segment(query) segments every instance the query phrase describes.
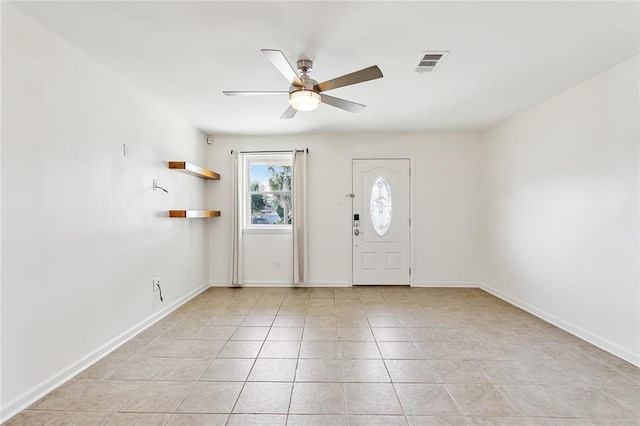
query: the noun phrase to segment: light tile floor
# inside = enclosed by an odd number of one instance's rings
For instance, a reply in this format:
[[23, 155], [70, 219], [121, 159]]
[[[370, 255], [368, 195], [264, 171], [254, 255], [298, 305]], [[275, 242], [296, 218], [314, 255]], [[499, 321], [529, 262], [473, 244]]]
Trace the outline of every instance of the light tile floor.
[[7, 422], [19, 425], [368, 425], [640, 425], [640, 369], [480, 290], [392, 287], [297, 289], [267, 288], [211, 288]]

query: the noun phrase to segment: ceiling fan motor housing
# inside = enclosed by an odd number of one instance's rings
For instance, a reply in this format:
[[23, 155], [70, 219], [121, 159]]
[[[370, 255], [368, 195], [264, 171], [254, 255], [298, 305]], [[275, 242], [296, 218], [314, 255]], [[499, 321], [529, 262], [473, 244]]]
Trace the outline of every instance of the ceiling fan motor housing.
[[296, 91], [306, 90], [307, 91], [312, 91], [318, 93], [319, 93], [314, 87], [317, 83], [317, 81], [305, 76], [301, 76], [300, 79], [304, 86], [300, 87], [294, 86], [290, 86], [289, 92], [292, 93]]

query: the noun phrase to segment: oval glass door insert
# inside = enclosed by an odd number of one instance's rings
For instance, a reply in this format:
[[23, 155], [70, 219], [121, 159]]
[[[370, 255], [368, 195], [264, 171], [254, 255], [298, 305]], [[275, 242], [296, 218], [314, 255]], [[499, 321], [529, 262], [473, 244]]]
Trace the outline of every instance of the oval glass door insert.
[[385, 235], [388, 231], [391, 223], [392, 213], [392, 199], [391, 188], [387, 181], [383, 176], [379, 176], [374, 182], [371, 190], [370, 205], [370, 209], [372, 224], [375, 231], [379, 236]]

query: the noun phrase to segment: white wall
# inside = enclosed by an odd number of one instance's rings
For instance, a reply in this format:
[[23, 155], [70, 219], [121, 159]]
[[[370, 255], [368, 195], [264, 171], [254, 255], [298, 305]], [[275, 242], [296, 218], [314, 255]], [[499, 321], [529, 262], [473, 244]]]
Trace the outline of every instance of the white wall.
[[[479, 136], [474, 134], [376, 134], [368, 135], [277, 136], [271, 137], [239, 136], [218, 136], [210, 152], [209, 164], [223, 175], [219, 185], [210, 187], [212, 203], [229, 212], [231, 204], [230, 150], [267, 150], [309, 148], [308, 166], [309, 198], [309, 282], [314, 285], [351, 285], [351, 201], [344, 196], [351, 192], [351, 158], [378, 157], [410, 157], [413, 163], [414, 249], [413, 279], [416, 285], [461, 285], [476, 286], [478, 282], [477, 243], [479, 186]], [[231, 240], [231, 217], [223, 214], [220, 220], [211, 223], [211, 283], [228, 285], [230, 277], [229, 257]], [[269, 268], [261, 271], [265, 281], [271, 281], [280, 271], [275, 271], [270, 259]], [[252, 276], [259, 274], [259, 269], [247, 271]]]
[[242, 282], [247, 285], [258, 285], [287, 286], [291, 285], [293, 274], [293, 244], [292, 233], [280, 232], [252, 232], [252, 230], [245, 230], [243, 234], [242, 254], [243, 264]]
[[484, 281], [486, 288], [510, 301], [627, 360], [640, 364], [640, 298], [638, 237], [639, 233], [639, 154], [638, 61], [637, 57], [483, 133], [484, 215], [483, 225]]
[[[167, 209], [205, 206], [205, 185], [215, 185], [167, 169], [166, 160], [205, 162], [205, 136], [113, 73], [106, 70], [3, 2], [2, 7], [2, 318], [1, 389], [2, 419], [73, 374], [174, 305], [201, 291], [208, 282], [207, 221], [168, 219]], [[162, 304], [152, 289], [152, 278], [160, 275], [165, 300]], [[154, 177], [170, 191], [169, 195], [151, 189]], [[130, 157], [124, 157], [122, 143], [130, 144]]]

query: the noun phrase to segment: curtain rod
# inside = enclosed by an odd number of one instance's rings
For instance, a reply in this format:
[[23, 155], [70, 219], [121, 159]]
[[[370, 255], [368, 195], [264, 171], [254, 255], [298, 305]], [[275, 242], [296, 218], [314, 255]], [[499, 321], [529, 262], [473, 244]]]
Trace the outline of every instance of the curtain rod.
[[237, 151], [231, 150], [231, 155], [235, 152], [240, 153], [266, 153], [264, 154], [273, 153], [289, 153], [293, 151], [298, 152], [304, 152], [309, 153], [309, 149], [307, 148], [305, 149], [285, 150], [265, 150], [245, 151]]

